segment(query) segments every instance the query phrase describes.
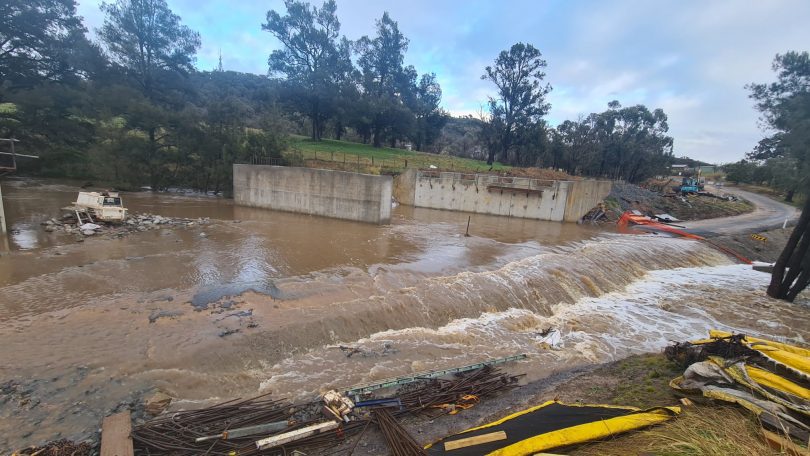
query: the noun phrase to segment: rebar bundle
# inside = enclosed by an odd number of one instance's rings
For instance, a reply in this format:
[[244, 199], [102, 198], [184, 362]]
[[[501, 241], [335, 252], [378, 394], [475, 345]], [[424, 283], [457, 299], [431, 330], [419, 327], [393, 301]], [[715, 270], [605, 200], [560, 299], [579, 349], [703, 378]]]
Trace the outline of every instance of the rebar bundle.
[[477, 370], [462, 374], [457, 374], [453, 379], [431, 379], [415, 388], [400, 392], [399, 397], [404, 408], [410, 413], [429, 413], [433, 411], [437, 414], [449, 413], [453, 411], [455, 406], [465, 409], [482, 398], [516, 386], [520, 376], [511, 376], [503, 373], [497, 368], [487, 366]]
[[[295, 449], [319, 449], [331, 447], [363, 431], [369, 423], [368, 417], [341, 424], [337, 429], [312, 435], [272, 448], [257, 450], [256, 441], [269, 436], [297, 430], [323, 421], [323, 404], [320, 399], [300, 404], [292, 404], [285, 400], [271, 400], [268, 394], [245, 400], [238, 399], [202, 409], [176, 412], [163, 415], [134, 428], [132, 433], [136, 454], [149, 456], [164, 455], [180, 456], [204, 454], [214, 456], [286, 455]], [[390, 409], [374, 409], [371, 421], [378, 424], [395, 456], [424, 454], [420, 447], [395, 420], [394, 415], [430, 413], [435, 414], [455, 413], [459, 409], [468, 408], [482, 398], [517, 385], [518, 376], [503, 375], [497, 368], [485, 367], [478, 370], [457, 374], [451, 379], [430, 379], [401, 388], [397, 393], [402, 405], [401, 409], [394, 412]]]
[[156, 418], [133, 429], [132, 436], [137, 454], [143, 455], [168, 454], [180, 456], [205, 454], [226, 456], [235, 451], [240, 455], [258, 454], [255, 445], [256, 435], [232, 438], [219, 438], [197, 442], [198, 438], [214, 435], [221, 435], [229, 430], [268, 423], [291, 420], [293, 406], [285, 400], [268, 400], [268, 394], [247, 400], [234, 400], [203, 409], [176, 412]]
[[374, 422], [378, 425], [393, 456], [424, 456], [428, 453], [420, 446], [400, 423], [396, 419], [392, 414], [389, 408], [377, 408], [373, 410]]

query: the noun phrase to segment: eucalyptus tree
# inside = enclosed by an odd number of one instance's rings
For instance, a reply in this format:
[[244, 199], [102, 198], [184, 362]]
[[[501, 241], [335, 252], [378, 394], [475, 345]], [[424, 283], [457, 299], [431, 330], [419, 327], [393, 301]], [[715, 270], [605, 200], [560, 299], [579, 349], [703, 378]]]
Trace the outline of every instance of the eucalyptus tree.
[[85, 29], [76, 13], [76, 0], [5, 0], [0, 3], [0, 90], [29, 88], [45, 81], [60, 81], [76, 73], [75, 56], [77, 52], [90, 46], [84, 35]]
[[408, 48], [408, 40], [399, 29], [398, 25], [386, 11], [376, 23], [377, 34], [374, 38], [362, 37], [356, 44], [359, 55], [358, 64], [362, 72], [361, 79], [364, 97], [369, 108], [370, 127], [373, 147], [381, 147], [386, 131], [402, 127], [396, 123], [403, 120], [404, 106], [402, 96], [409, 96], [412, 79], [408, 73], [415, 74], [415, 69], [404, 67], [404, 56]]
[[440, 107], [442, 91], [434, 73], [429, 73], [421, 76], [413, 91], [413, 100], [411, 104], [411, 108], [415, 117], [415, 127], [412, 138], [416, 150], [423, 151], [424, 147], [433, 143], [439, 136], [448, 119], [448, 115]]
[[273, 9], [267, 12], [266, 23], [262, 24], [262, 29], [269, 32], [279, 40], [284, 48], [272, 51], [268, 60], [270, 74], [280, 74], [285, 76], [289, 96], [295, 109], [307, 116], [311, 123], [311, 139], [320, 140], [326, 121], [334, 114], [343, 83], [350, 77], [352, 71], [351, 54], [351, 43], [340, 35], [340, 23], [336, 14], [337, 6], [334, 0], [328, 0], [319, 8], [298, 0], [285, 0], [286, 15], [282, 15]]
[[147, 170], [151, 187], [156, 188], [160, 187], [168, 174], [166, 163], [173, 160], [177, 145], [172, 139], [171, 125], [176, 114], [182, 110], [185, 103], [184, 92], [188, 90], [188, 75], [193, 72], [196, 53], [201, 44], [199, 34], [181, 23], [181, 18], [172, 12], [165, 0], [118, 0], [113, 3], [102, 3], [101, 8], [105, 15], [104, 22], [98, 33], [112, 61], [134, 80], [143, 97], [132, 101], [132, 105], [125, 109], [127, 124], [146, 133], [147, 141], [140, 159]]
[[[796, 186], [807, 195], [810, 194], [810, 53], [790, 51], [784, 54], [777, 54], [773, 63], [773, 69], [776, 73], [777, 81], [769, 84], [751, 84], [747, 87], [764, 124], [772, 134], [757, 146], [755, 153], [767, 150], [772, 157], [778, 156], [792, 159], [796, 169]], [[810, 197], [807, 197], [800, 218], [779, 258], [775, 264], [770, 285], [767, 291], [770, 296], [791, 301], [810, 284]]]
[[497, 155], [505, 159], [511, 149], [523, 140], [522, 135], [534, 124], [540, 121], [550, 108], [545, 96], [553, 89], [549, 84], [543, 85], [547, 63], [542, 57], [542, 53], [530, 44], [516, 43], [508, 50], [501, 51], [492, 66], [487, 66], [481, 79], [491, 81], [497, 88], [497, 96], [488, 99], [490, 129], [496, 135], [490, 142], [497, 145], [489, 150], [487, 163], [492, 165]]

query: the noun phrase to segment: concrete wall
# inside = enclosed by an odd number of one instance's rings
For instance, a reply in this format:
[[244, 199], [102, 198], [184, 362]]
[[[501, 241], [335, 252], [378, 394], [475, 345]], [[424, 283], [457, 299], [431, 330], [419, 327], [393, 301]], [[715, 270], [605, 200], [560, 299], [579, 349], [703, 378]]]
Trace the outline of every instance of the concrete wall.
[[407, 168], [404, 172], [397, 176], [393, 181], [393, 198], [399, 203], [405, 205], [414, 206], [415, 186], [417, 174], [417, 170], [414, 168]]
[[329, 170], [261, 165], [242, 165], [238, 164], [233, 166], [234, 200], [239, 205], [257, 207], [380, 224], [390, 223], [392, 182], [391, 176], [379, 176]]
[[577, 221], [610, 193], [611, 181], [546, 181], [524, 178], [504, 178], [500, 176], [453, 173], [427, 172], [410, 170], [397, 178], [395, 184], [397, 200], [404, 204], [408, 204], [412, 185], [413, 206], [552, 221]]
[[573, 222], [578, 221], [586, 214], [609, 195], [612, 185], [612, 181], [584, 180], [572, 181], [568, 191], [566, 204], [564, 221]]

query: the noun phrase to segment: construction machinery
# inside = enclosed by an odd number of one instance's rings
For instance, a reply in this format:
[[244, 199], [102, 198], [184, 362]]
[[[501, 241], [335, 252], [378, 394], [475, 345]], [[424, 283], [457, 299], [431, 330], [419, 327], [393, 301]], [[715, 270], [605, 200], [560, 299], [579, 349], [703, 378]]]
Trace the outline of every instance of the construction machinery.
[[690, 177], [684, 177], [680, 186], [675, 186], [675, 192], [683, 194], [696, 194], [702, 190], [702, 186], [698, 179]]

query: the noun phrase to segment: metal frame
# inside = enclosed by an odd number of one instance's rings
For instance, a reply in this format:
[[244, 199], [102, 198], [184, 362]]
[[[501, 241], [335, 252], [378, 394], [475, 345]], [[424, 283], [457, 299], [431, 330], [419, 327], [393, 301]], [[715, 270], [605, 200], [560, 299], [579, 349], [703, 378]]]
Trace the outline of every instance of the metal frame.
[[377, 390], [390, 387], [398, 386], [418, 381], [446, 376], [451, 374], [465, 372], [478, 369], [487, 366], [491, 366], [513, 361], [519, 361], [527, 358], [528, 354], [520, 354], [507, 357], [500, 358], [464, 366], [420, 373], [413, 375], [387, 379], [377, 382], [356, 386], [346, 391], [345, 395], [357, 398], [364, 394]]

